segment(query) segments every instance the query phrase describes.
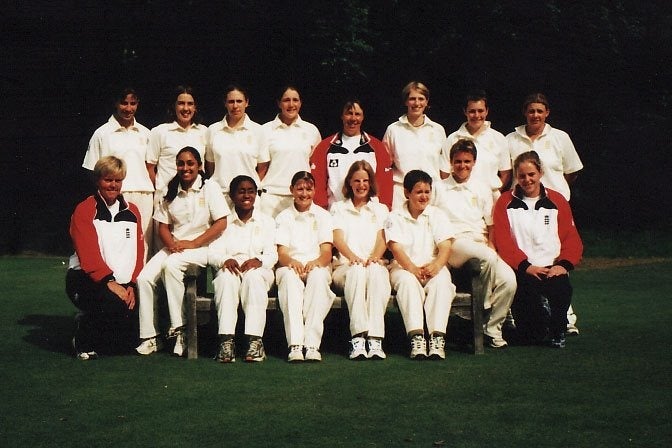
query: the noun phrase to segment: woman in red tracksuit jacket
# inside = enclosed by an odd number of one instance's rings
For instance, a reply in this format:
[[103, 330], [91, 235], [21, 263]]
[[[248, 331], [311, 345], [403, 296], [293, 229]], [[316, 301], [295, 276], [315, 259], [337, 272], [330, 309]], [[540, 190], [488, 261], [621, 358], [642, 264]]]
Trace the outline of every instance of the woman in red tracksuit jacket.
[[345, 101], [342, 111], [341, 118], [343, 125], [343, 130], [321, 141], [315, 148], [310, 157], [311, 172], [315, 179], [315, 188], [314, 203], [326, 209], [330, 208], [332, 204], [345, 199], [342, 192], [345, 177], [353, 163], [362, 160], [367, 161], [374, 169], [378, 187], [377, 200], [386, 205], [390, 210], [392, 201], [392, 162], [383, 143], [376, 138], [362, 131], [361, 127], [364, 119], [364, 112], [361, 102], [356, 99]]
[[574, 223], [569, 203], [560, 193], [544, 187], [540, 181], [543, 171], [539, 155], [533, 150], [519, 155], [514, 162], [514, 171], [517, 184], [513, 190], [502, 194], [495, 206], [494, 215], [495, 243], [499, 254], [516, 272], [518, 287], [512, 306], [512, 310], [518, 330], [528, 342], [547, 341], [551, 347], [565, 348], [566, 313], [571, 302], [572, 290], [568, 274], [579, 262], [582, 256], [583, 244]]

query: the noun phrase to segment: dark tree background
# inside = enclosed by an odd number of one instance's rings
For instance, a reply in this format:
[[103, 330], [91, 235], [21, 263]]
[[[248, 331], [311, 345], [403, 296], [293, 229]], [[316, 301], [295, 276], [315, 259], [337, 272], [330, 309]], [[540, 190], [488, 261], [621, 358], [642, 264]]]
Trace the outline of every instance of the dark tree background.
[[422, 80], [431, 88], [431, 117], [452, 132], [464, 120], [461, 111], [465, 91], [481, 87], [489, 93], [492, 125], [505, 134], [524, 121], [520, 111], [523, 96], [532, 91], [545, 91], [551, 102], [550, 124], [569, 132], [586, 166], [571, 197], [580, 228], [669, 228], [672, 221], [668, 174], [671, 168], [672, 15], [667, 1], [611, 0], [573, 1], [555, 0], [493, 2], [466, 0], [411, 2], [398, 0], [286, 1], [229, 0], [168, 2], [155, 0], [115, 1], [22, 1], [3, 7], [1, 83], [6, 117], [2, 138], [3, 180], [0, 253], [31, 251], [65, 254], [71, 251], [67, 228], [73, 206], [92, 191], [81, 165], [90, 134], [111, 115], [110, 89], [125, 84], [134, 86], [142, 97], [137, 119], [150, 128], [164, 121], [169, 92], [178, 84], [193, 84], [206, 125], [223, 118], [221, 93], [225, 85], [236, 81], [251, 91], [250, 117], [263, 124], [276, 114], [274, 98], [279, 87], [290, 82], [302, 88], [304, 103], [301, 116], [317, 125], [324, 137], [340, 128], [339, 107], [346, 96], [357, 96], [366, 103], [366, 129], [381, 138], [386, 126], [404, 112], [400, 97], [401, 87], [411, 79]]

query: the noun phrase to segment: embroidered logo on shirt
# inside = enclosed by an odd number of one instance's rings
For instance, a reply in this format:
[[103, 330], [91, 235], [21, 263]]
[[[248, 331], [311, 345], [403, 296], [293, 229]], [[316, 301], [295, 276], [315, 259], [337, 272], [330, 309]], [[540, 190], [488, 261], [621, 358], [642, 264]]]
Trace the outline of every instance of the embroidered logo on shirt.
[[338, 167], [339, 165], [339, 160], [337, 159], [332, 159], [330, 160], [329, 161], [329, 167]]

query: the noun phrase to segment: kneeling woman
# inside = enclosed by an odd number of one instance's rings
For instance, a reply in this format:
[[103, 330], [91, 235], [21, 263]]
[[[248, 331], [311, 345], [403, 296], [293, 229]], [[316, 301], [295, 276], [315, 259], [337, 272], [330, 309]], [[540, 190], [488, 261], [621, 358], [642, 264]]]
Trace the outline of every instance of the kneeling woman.
[[334, 222], [334, 244], [339, 253], [338, 260], [333, 275], [334, 284], [344, 291], [344, 297], [348, 307], [350, 316], [351, 346], [349, 355], [350, 359], [359, 359], [370, 358], [384, 359], [386, 356], [382, 348], [382, 340], [385, 334], [384, 317], [391, 290], [388, 271], [383, 256], [386, 249], [383, 229], [385, 221], [389, 213], [386, 206], [370, 198], [376, 195], [377, 189], [372, 166], [367, 161], [361, 160], [352, 164], [347, 173], [342, 190], [345, 199], [332, 204], [331, 211]]
[[[451, 306], [456, 293], [447, 264], [454, 235], [447, 216], [437, 207], [429, 205], [432, 191], [432, 177], [422, 170], [411, 170], [405, 175], [403, 184], [406, 201], [401, 208], [391, 213], [385, 226], [385, 234], [388, 246], [394, 257], [394, 261], [390, 266], [390, 277], [393, 288], [397, 291], [397, 300], [411, 344], [410, 359], [422, 359], [428, 357], [435, 359], [445, 359], [445, 335]], [[424, 330], [425, 322], [430, 335], [428, 353]]]
[[166, 291], [170, 318], [170, 328], [167, 335], [177, 337], [173, 353], [181, 357], [186, 349], [184, 330], [183, 302], [185, 287], [183, 282], [185, 270], [193, 265], [204, 267], [208, 264], [208, 244], [222, 234], [227, 224], [226, 218], [230, 211], [220, 187], [215, 181], [206, 180], [199, 151], [192, 147], [183, 147], [176, 156], [177, 174], [168, 184], [159, 207], [154, 214], [154, 218], [159, 224], [159, 235], [165, 247], [150, 259], [138, 277], [140, 328], [140, 337], [144, 341], [135, 349], [139, 354], [148, 355], [160, 349], [155, 310], [158, 282], [161, 278]]
[[73, 342], [77, 358], [83, 360], [95, 359], [102, 348], [117, 351], [131, 350], [137, 343], [137, 315], [135, 281], [143, 265], [144, 251], [140, 213], [134, 204], [126, 202], [120, 194], [123, 180], [126, 175], [126, 165], [120, 158], [108, 156], [98, 160], [93, 169], [97, 192], [78, 204], [71, 218], [70, 233], [76, 253], [71, 256], [66, 279], [66, 291], [75, 306], [82, 311], [77, 317], [77, 328]]
[[278, 258], [275, 243], [275, 223], [273, 219], [257, 210], [255, 203], [258, 187], [253, 178], [246, 175], [240, 175], [233, 178], [229, 186], [229, 193], [236, 212], [231, 214], [226, 231], [210, 245], [208, 254], [209, 264], [217, 270], [213, 285], [219, 325], [219, 347], [216, 360], [223, 363], [235, 362], [235, 350], [234, 337], [238, 314], [238, 306], [241, 302], [245, 317], [245, 334], [250, 342], [245, 358], [247, 362], [263, 361], [266, 357], [262, 340], [266, 321], [266, 311], [268, 299], [268, 292], [274, 281], [273, 268]]
[[293, 205], [280, 212], [276, 218], [276, 241], [278, 248], [279, 267], [276, 271], [279, 305], [283, 314], [285, 330], [289, 350], [288, 361], [322, 361], [319, 349], [323, 332], [323, 322], [329, 311], [335, 296], [330, 288], [333, 229], [331, 216], [327, 211], [312, 203], [315, 182], [311, 172], [299, 171], [292, 177], [290, 191], [294, 200]]
[[534, 150], [520, 154], [514, 161], [514, 174], [517, 184], [513, 190], [502, 194], [495, 206], [494, 216], [495, 243], [500, 256], [515, 270], [518, 284], [512, 307], [517, 328], [529, 342], [539, 342], [549, 330], [549, 343], [552, 347], [561, 348], [565, 347], [565, 330], [567, 326], [567, 311], [571, 302], [572, 290], [568, 273], [582, 258], [583, 244], [574, 223], [570, 206], [562, 194], [547, 188], [540, 181], [543, 171], [539, 156]]

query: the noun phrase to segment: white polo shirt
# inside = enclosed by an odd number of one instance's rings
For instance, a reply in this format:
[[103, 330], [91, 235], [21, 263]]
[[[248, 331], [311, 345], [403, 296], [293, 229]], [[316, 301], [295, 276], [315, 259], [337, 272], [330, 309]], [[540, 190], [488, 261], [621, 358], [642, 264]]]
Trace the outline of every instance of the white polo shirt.
[[[378, 232], [384, 228], [384, 225], [389, 213], [387, 206], [372, 200], [358, 209], [354, 205], [351, 199], [344, 199], [344, 200], [333, 203], [331, 208], [331, 212], [333, 220], [334, 230], [339, 229], [343, 231], [346, 245], [359, 257], [365, 259], [370, 257], [375, 247]], [[339, 253], [339, 261], [342, 263], [348, 263], [348, 258]]]
[[395, 183], [403, 183], [403, 179], [406, 173], [415, 169], [423, 170], [435, 179], [440, 179], [439, 170], [446, 171], [442, 155], [442, 147], [446, 139], [444, 127], [425, 116], [423, 125], [415, 127], [408, 122], [407, 115], [402, 115], [398, 121], [389, 125], [382, 140], [387, 147], [394, 165], [393, 178]]
[[276, 244], [289, 248], [289, 255], [304, 264], [319, 257], [320, 253], [320, 243], [333, 243], [333, 227], [331, 215], [325, 209], [313, 204], [306, 212], [298, 212], [293, 205], [279, 213], [276, 219]]
[[[229, 215], [230, 210], [219, 185], [215, 181], [207, 179], [201, 187], [202, 179], [199, 174], [190, 189], [184, 191], [178, 183], [178, 194], [169, 204], [164, 198], [154, 213], [154, 219], [161, 223], [173, 225], [172, 234], [177, 240], [190, 240], [196, 238], [206, 231], [214, 221]], [[165, 188], [161, 194], [162, 199], [166, 193]]]
[[254, 208], [251, 218], [246, 222], [242, 222], [234, 210], [229, 216], [226, 229], [221, 236], [210, 244], [208, 250], [208, 263], [219, 268], [228, 259], [233, 258], [240, 264], [255, 257], [260, 260], [264, 268], [273, 269], [278, 260], [277, 249], [275, 242], [275, 221], [269, 216], [262, 213]]
[[289, 189], [293, 175], [299, 171], [306, 171], [310, 172], [309, 159], [313, 149], [321, 140], [321, 136], [318, 130], [314, 125], [303, 120], [299, 117], [289, 126], [284, 124], [277, 115], [274, 120], [263, 125], [263, 136], [265, 145], [260, 155], [261, 160], [271, 161], [265, 177], [262, 182], [263, 187], [268, 192], [273, 194], [290, 195]]
[[206, 161], [215, 163], [215, 168], [212, 178], [217, 181], [225, 193], [228, 193], [231, 180], [238, 175], [247, 175], [254, 179], [257, 185], [261, 184], [256, 168], [258, 163], [268, 162], [269, 158], [262, 159], [263, 137], [261, 125], [251, 120], [246, 114], [240, 127], [232, 128], [228, 125], [226, 118], [209, 126], [205, 157]]
[[183, 128], [175, 121], [171, 123], [165, 123], [157, 126], [152, 129], [150, 135], [149, 147], [145, 161], [148, 163], [157, 165], [157, 172], [155, 186], [157, 191], [161, 191], [176, 174], [176, 157], [178, 152], [183, 148], [189, 146], [193, 147], [199, 151], [202, 160], [204, 160], [205, 148], [207, 140], [207, 126], [200, 124], [194, 124], [187, 129]]
[[445, 213], [454, 229], [455, 237], [467, 237], [476, 241], [487, 242], [488, 231], [487, 227], [493, 225], [493, 202], [492, 193], [488, 185], [478, 179], [474, 179], [473, 174], [465, 183], [457, 183], [452, 175], [449, 177], [434, 184], [435, 198], [435, 205]]
[[448, 217], [437, 207], [430, 205], [419, 215], [417, 219], [413, 218], [408, 211], [408, 201], [406, 201], [402, 208], [393, 210], [389, 215], [385, 225], [385, 236], [387, 241], [393, 241], [399, 243], [404, 251], [415, 265], [421, 266], [432, 261], [438, 253], [438, 243], [454, 238], [454, 233]]
[[150, 131], [144, 126], [136, 121], [128, 129], [121, 125], [112, 114], [107, 122], [98, 128], [91, 137], [85, 157], [82, 164], [84, 168], [93, 171], [96, 163], [103, 157], [114, 156], [124, 161], [126, 165], [127, 173], [122, 185], [122, 192], [153, 192], [154, 188], [145, 167], [145, 159], [148, 146]]
[[563, 174], [575, 173], [582, 169], [583, 165], [573, 144], [567, 133], [561, 130], [553, 128], [546, 123], [543, 132], [534, 142], [527, 136], [524, 125], [516, 127], [514, 132], [509, 133], [506, 138], [509, 145], [510, 156], [512, 161], [519, 155], [525, 152], [533, 150], [537, 152], [540, 158], [544, 172], [541, 181], [544, 186], [560, 192], [569, 202], [570, 196], [570, 188]]
[[502, 186], [498, 173], [500, 171], [512, 170], [508, 144], [503, 134], [491, 128], [491, 122], [485, 121], [483, 125], [483, 130], [476, 136], [471, 135], [466, 127], [466, 122], [456, 131], [450, 134], [446, 140], [443, 149], [443, 157], [451, 173], [450, 152], [451, 147], [460, 139], [466, 139], [474, 142], [477, 149], [477, 154], [476, 161], [470, 177], [478, 179], [486, 183], [491, 190], [499, 190]]

